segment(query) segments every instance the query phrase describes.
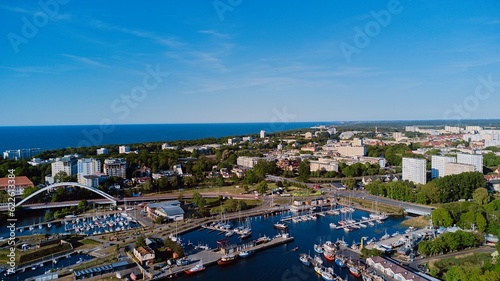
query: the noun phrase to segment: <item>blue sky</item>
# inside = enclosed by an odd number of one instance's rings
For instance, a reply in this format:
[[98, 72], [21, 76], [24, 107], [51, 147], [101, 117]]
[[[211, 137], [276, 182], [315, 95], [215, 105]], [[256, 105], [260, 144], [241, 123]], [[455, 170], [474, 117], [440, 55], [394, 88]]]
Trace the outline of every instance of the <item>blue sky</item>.
[[0, 50], [0, 85], [1, 97], [0, 126], [23, 125], [180, 123], [233, 122], [373, 120], [500, 118], [500, 1], [313, 1], [259, 1], [237, 0], [195, 1], [110, 1], [42, 0], [49, 8], [43, 7], [36, 1], [3, 1], [0, 5]]

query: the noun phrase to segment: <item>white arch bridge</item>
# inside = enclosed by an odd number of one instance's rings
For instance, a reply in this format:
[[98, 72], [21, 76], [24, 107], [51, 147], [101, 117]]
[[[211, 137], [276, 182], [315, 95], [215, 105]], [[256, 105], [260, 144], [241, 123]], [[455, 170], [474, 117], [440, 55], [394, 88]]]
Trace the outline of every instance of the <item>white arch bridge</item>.
[[117, 201], [114, 197], [96, 188], [78, 183], [74, 182], [63, 182], [61, 183], [56, 183], [45, 187], [38, 190], [22, 200], [18, 202], [17, 202], [15, 206], [18, 207], [37, 195], [48, 190], [54, 189], [54, 188], [71, 186], [72, 187], [78, 187], [86, 189], [95, 193], [103, 197], [109, 201], [112, 205], [116, 205]]

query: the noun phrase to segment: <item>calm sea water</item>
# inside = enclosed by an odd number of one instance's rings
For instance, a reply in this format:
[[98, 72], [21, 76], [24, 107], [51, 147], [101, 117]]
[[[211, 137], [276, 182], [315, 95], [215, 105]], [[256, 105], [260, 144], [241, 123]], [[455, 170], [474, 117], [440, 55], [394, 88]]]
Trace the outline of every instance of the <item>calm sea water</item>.
[[69, 126], [38, 126], [0, 127], [0, 152], [9, 149], [33, 148], [52, 149], [87, 146], [97, 146], [111, 144], [127, 144], [147, 142], [182, 140], [191, 140], [212, 137], [216, 138], [220, 137], [253, 134], [259, 134], [262, 129], [268, 132], [275, 132], [294, 129], [311, 127], [319, 124], [326, 125], [335, 124], [332, 122], [293, 122], [288, 123], [225, 123], [203, 124], [157, 124], [135, 125], [113, 125], [107, 126], [91, 125]]
[[[342, 216], [328, 216], [320, 217], [316, 220], [312, 220], [295, 223], [290, 223], [288, 232], [295, 238], [293, 242], [258, 252], [253, 256], [247, 259], [242, 259], [231, 265], [222, 267], [217, 265], [208, 266], [207, 270], [194, 276], [181, 275], [177, 280], [235, 280], [242, 281], [251, 280], [255, 281], [280, 280], [285, 281], [322, 280], [320, 276], [315, 273], [312, 267], [305, 267], [299, 262], [299, 253], [309, 253], [313, 256], [316, 254], [313, 249], [314, 244], [323, 243], [328, 240], [334, 242], [338, 239], [344, 239], [349, 245], [355, 241], [359, 243], [362, 237], [370, 238], [374, 237], [378, 239], [386, 233], [392, 234], [397, 231], [402, 233], [406, 228], [399, 223], [405, 218], [390, 218], [383, 223], [370, 227], [350, 232], [332, 229], [328, 225], [332, 222], [337, 223]], [[279, 233], [272, 225], [280, 220], [281, 215], [265, 217], [261, 216], [251, 218], [252, 236], [250, 240], [256, 239], [260, 236], [267, 235], [272, 237]], [[181, 239], [186, 243], [190, 242], [196, 245], [203, 243], [215, 249], [217, 240], [225, 239], [224, 235], [206, 230], [196, 230], [181, 235]], [[324, 265], [332, 266], [337, 274], [349, 281], [360, 281], [362, 278], [355, 278], [349, 274], [348, 269], [341, 269], [331, 262], [327, 262], [323, 257]], [[30, 224], [39, 220], [43, 212], [38, 211], [22, 220], [19, 225]], [[363, 216], [368, 216], [367, 212], [356, 210], [351, 217], [358, 220]], [[236, 235], [229, 237], [233, 243], [241, 243]], [[8, 229], [2, 226], [0, 232], [4, 236]], [[77, 261], [63, 261], [63, 266]], [[54, 226], [48, 233], [57, 232]], [[293, 251], [293, 247], [299, 247], [298, 251]], [[237, 225], [237, 220], [232, 224]], [[282, 215], [291, 215], [287, 213]]]

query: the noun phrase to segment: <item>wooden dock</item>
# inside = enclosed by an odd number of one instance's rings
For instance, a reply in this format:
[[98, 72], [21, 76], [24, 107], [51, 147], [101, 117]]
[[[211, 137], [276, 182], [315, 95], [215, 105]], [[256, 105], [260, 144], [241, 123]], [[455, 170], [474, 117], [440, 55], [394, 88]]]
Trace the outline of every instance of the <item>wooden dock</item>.
[[[153, 278], [152, 280], [162, 280], [171, 276], [176, 276], [182, 274], [187, 270], [191, 268], [200, 262], [206, 267], [210, 265], [215, 264], [224, 254], [219, 250], [210, 249], [208, 250], [204, 250], [194, 254], [187, 256], [187, 258], [191, 261], [190, 264], [182, 266], [173, 266], [169, 269], [163, 272], [159, 271], [156, 271], [152, 274]], [[238, 255], [241, 250], [253, 251], [257, 252], [269, 248], [288, 243], [294, 240], [294, 237], [286, 236], [272, 238], [269, 242], [256, 245], [254, 241], [240, 245], [232, 254]]]

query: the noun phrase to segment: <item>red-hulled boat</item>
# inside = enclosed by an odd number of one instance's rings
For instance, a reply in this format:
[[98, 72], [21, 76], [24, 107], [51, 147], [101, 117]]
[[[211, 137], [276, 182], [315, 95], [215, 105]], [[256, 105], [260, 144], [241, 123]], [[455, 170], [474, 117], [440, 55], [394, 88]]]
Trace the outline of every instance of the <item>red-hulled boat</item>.
[[335, 259], [335, 255], [329, 252], [326, 251], [323, 253], [325, 258], [326, 259], [330, 261], [334, 261]]
[[220, 259], [217, 262], [218, 265], [225, 265], [230, 264], [236, 261], [237, 257], [238, 256], [233, 255], [229, 254], [231, 255], [225, 255]]

